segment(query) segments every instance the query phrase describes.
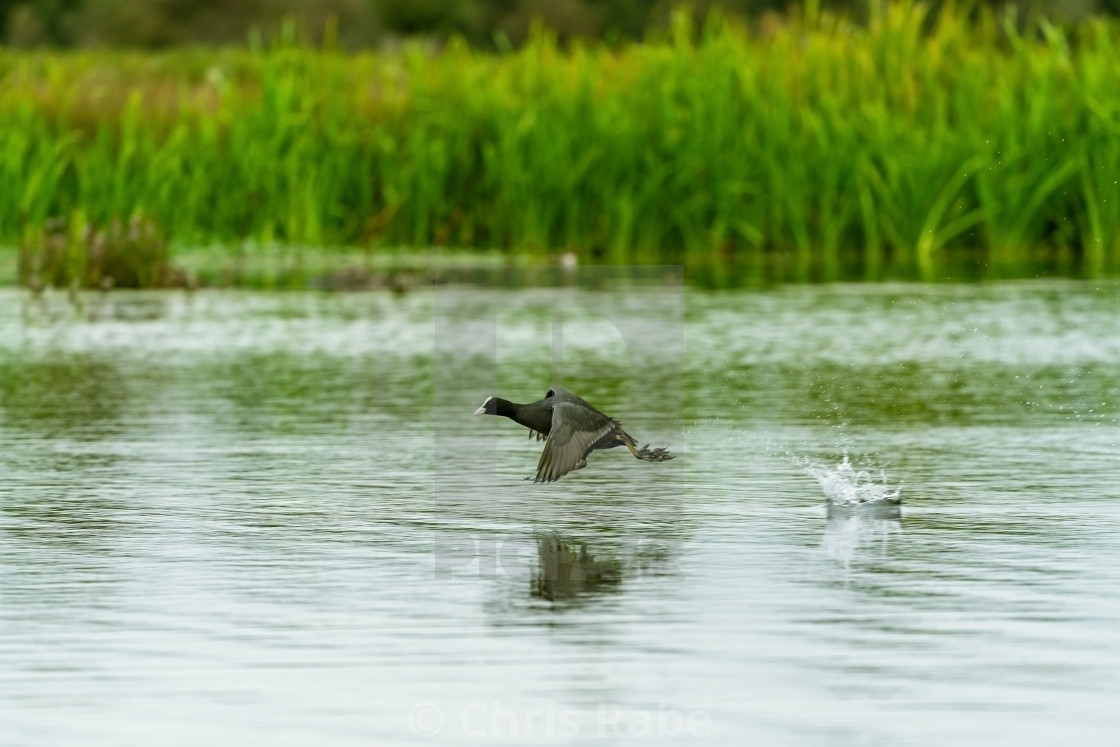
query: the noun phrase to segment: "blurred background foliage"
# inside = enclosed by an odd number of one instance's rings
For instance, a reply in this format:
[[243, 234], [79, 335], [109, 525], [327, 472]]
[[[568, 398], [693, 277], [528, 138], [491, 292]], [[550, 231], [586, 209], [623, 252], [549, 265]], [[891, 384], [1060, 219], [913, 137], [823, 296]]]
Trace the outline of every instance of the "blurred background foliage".
[[[425, 36], [439, 39], [459, 34], [478, 47], [519, 45], [529, 38], [534, 23], [541, 22], [556, 32], [561, 40], [577, 38], [612, 41], [635, 39], [668, 26], [674, 0], [143, 0], [0, 0], [0, 42], [12, 47], [116, 47], [155, 49], [184, 44], [221, 45], [243, 43], [254, 29], [267, 38], [279, 34], [283, 18], [294, 18], [307, 40], [329, 39], [351, 49], [388, 46], [405, 37]], [[1015, 7], [1021, 19], [1077, 20], [1096, 14], [1120, 15], [1120, 0], [976, 0], [975, 6]], [[716, 9], [746, 18], [780, 16], [793, 4], [784, 0], [694, 0], [688, 4], [699, 19]], [[811, 4], [859, 18], [872, 0], [822, 0]], [[936, 0], [928, 4], [935, 7], [946, 3]]]
[[686, 9], [662, 0], [161, 0], [133, 4], [114, 0], [0, 0], [8, 46], [0, 49], [0, 183], [22, 187], [0, 191], [0, 252], [18, 247], [18, 279], [32, 287], [106, 287], [190, 284], [178, 252], [217, 249], [198, 269], [281, 247], [283, 271], [303, 278], [305, 248], [361, 248], [366, 255], [439, 247], [529, 257], [563, 253], [583, 262], [707, 267], [711, 286], [750, 280], [918, 279], [1032, 277], [1043, 273], [1120, 276], [1120, 23], [1104, 0], [1026, 4], [866, 0], [847, 6], [815, 0], [783, 8], [765, 0], [698, 0]]

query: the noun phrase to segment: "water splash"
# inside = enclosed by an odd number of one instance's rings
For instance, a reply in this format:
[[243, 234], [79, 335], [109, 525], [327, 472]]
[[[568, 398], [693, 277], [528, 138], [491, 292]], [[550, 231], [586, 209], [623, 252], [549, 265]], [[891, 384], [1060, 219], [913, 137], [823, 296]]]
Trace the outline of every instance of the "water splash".
[[889, 537], [901, 533], [900, 486], [891, 487], [883, 470], [875, 474], [868, 470], [855, 468], [846, 454], [839, 464], [828, 466], [806, 460], [799, 460], [800, 466], [819, 483], [827, 500], [827, 521], [822, 543], [825, 554], [849, 568], [861, 547], [880, 545], [880, 556], [886, 556]]
[[831, 467], [813, 463], [803, 464], [806, 473], [815, 478], [824, 492], [830, 506], [861, 506], [874, 503], [891, 504], [897, 505], [901, 502], [899, 485], [893, 488], [888, 484], [885, 472], [881, 470], [878, 475], [873, 475], [869, 470], [855, 469], [846, 454], [841, 463]]

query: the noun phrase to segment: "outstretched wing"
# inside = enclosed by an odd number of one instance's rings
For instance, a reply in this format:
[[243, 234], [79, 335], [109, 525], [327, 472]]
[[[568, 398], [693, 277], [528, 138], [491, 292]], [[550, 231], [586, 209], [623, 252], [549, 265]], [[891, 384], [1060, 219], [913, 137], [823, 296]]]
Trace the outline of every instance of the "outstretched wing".
[[597, 430], [581, 430], [573, 425], [573, 416], [581, 410], [578, 406], [567, 402], [557, 402], [553, 408], [551, 432], [546, 441], [538, 466], [535, 482], [549, 482], [557, 480], [575, 468], [590, 448], [614, 427], [614, 423], [608, 419]]

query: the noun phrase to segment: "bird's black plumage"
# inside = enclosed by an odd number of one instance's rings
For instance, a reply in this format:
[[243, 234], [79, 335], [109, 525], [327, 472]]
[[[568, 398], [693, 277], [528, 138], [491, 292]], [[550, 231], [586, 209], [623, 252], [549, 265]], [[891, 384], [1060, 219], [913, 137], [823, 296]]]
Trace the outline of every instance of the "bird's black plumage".
[[626, 446], [635, 457], [643, 461], [660, 462], [675, 458], [665, 448], [649, 449], [648, 445], [639, 449], [635, 440], [622, 429], [618, 421], [604, 414], [579, 397], [555, 385], [543, 399], [533, 403], [519, 404], [497, 397], [490, 397], [475, 411], [475, 415], [486, 414], [506, 417], [528, 428], [531, 435], [546, 441], [538, 466], [534, 482], [553, 482], [571, 471], [585, 466], [588, 455], [594, 450]]

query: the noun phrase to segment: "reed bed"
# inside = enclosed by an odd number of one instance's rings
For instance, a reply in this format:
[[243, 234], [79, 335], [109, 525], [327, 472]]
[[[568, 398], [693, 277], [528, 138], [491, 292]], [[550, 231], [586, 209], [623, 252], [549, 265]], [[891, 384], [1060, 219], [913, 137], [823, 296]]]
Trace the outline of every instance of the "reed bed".
[[233, 253], [254, 246], [460, 247], [542, 255], [572, 251], [585, 262], [682, 264], [713, 285], [753, 277], [798, 280], [895, 277], [937, 279], [967, 268], [986, 277], [1058, 272], [1102, 275], [1120, 272], [1120, 27], [1100, 19], [1064, 29], [1042, 23], [1024, 31], [990, 13], [941, 12], [933, 18], [920, 3], [883, 3], [864, 26], [815, 12], [757, 28], [718, 18], [697, 29], [682, 15], [666, 36], [622, 48], [560, 45], [543, 30], [524, 48], [494, 55], [455, 42], [438, 51], [415, 45], [396, 53], [356, 54], [286, 42], [219, 51], [180, 50], [163, 54], [0, 52], [0, 241], [38, 251], [52, 221], [106, 227], [142, 216], [176, 247], [224, 245]]

